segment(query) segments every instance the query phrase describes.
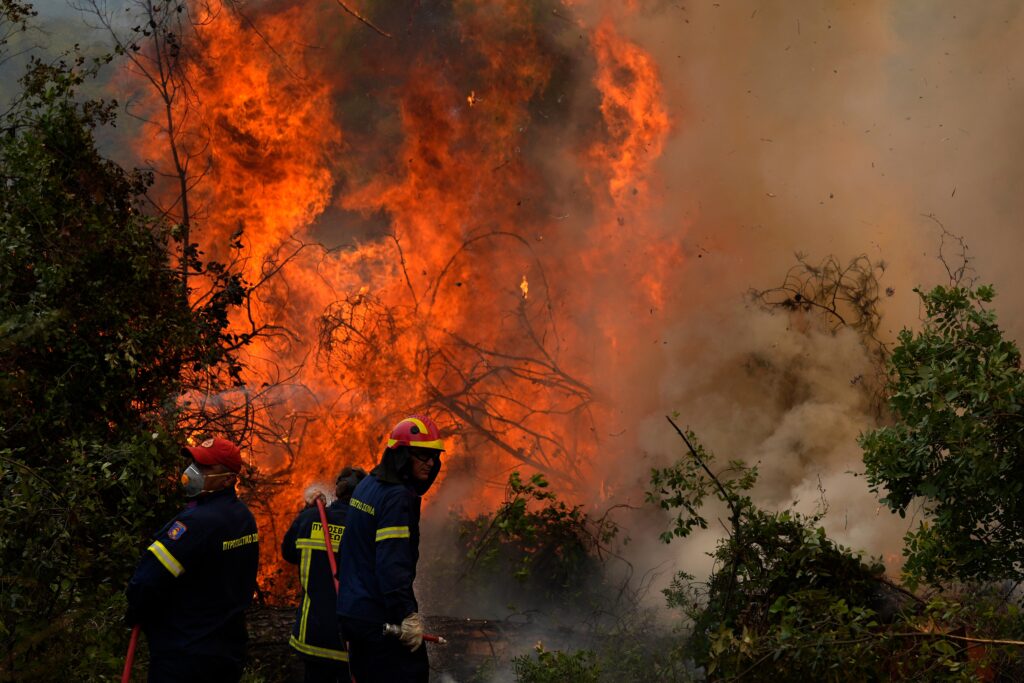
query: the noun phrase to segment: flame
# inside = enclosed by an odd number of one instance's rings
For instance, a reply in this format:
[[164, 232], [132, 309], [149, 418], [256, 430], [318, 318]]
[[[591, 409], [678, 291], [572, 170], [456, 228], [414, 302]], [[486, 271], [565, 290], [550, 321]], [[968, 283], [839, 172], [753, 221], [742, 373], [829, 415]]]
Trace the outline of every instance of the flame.
[[[477, 481], [463, 509], [490, 507], [501, 497], [503, 478], [512, 466], [543, 470], [584, 501], [592, 490], [613, 490], [595, 467], [615, 413], [606, 385], [629, 374], [629, 355], [640, 354], [638, 320], [663, 302], [665, 274], [681, 259], [677, 248], [661, 239], [649, 215], [657, 200], [650, 181], [672, 124], [663, 103], [660, 79], [651, 55], [618, 34], [611, 19], [590, 30], [574, 16], [576, 3], [551, 1], [550, 22], [521, 2], [453, 3], [438, 9], [380, 3], [367, 17], [396, 37], [389, 41], [330, 6], [267, 1], [239, 14], [224, 0], [208, 0], [209, 18], [198, 27], [186, 73], [195, 92], [178, 134], [189, 155], [209, 163], [192, 192], [200, 241], [209, 256], [231, 258], [230, 242], [241, 240], [240, 262], [248, 283], [260, 283], [250, 309], [231, 320], [237, 331], [262, 330], [244, 353], [248, 383], [224, 394], [196, 398], [209, 406], [253, 405], [253, 458], [264, 477], [282, 485], [265, 489], [256, 508], [265, 550], [261, 572], [265, 590], [280, 571], [275, 548], [311, 481], [331, 480], [345, 464], [373, 466], [392, 423], [412, 412], [426, 411], [438, 420], [450, 447], [445, 469]], [[148, 158], [166, 158], [166, 138], [149, 135], [136, 144]], [[526, 270], [534, 280], [533, 297], [525, 274], [517, 291], [507, 285]], [[466, 80], [487, 86], [464, 95]]]

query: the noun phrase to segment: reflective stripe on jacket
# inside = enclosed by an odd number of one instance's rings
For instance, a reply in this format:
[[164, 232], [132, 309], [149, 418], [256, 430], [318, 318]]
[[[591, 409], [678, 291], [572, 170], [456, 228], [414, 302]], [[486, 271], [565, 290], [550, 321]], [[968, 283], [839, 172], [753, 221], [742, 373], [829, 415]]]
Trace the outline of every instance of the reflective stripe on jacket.
[[[336, 594], [325, 549], [324, 535], [317, 507], [313, 506], [300, 512], [285, 535], [281, 546], [282, 558], [293, 564], [298, 564], [303, 596], [289, 642], [294, 649], [306, 655], [347, 662], [348, 655], [340, 638], [335, 613]], [[325, 508], [333, 550], [337, 556], [345, 525], [347, 503], [336, 501]]]

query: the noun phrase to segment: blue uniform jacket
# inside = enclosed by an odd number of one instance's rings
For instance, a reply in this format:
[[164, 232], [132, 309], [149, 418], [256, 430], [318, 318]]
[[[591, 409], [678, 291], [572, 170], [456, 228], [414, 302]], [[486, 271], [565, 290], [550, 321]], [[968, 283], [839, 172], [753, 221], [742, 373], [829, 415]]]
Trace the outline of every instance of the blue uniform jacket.
[[420, 496], [406, 484], [381, 481], [376, 470], [358, 484], [352, 495], [345, 533], [342, 539], [339, 569], [340, 586], [337, 604], [337, 615], [377, 623], [399, 623], [409, 614], [419, 610], [413, 590], [419, 543]]
[[[335, 610], [336, 595], [325, 544], [318, 508], [314, 506], [300, 512], [285, 535], [281, 546], [282, 558], [293, 564], [298, 564], [303, 597], [290, 640], [291, 647], [304, 654], [339, 661], [348, 661], [348, 655], [340, 638]], [[336, 501], [325, 508], [333, 551], [336, 556], [344, 532], [348, 502]]]
[[129, 622], [141, 624], [152, 656], [207, 654], [242, 660], [247, 637], [243, 615], [255, 592], [259, 556], [257, 526], [248, 506], [238, 499], [233, 487], [198, 497], [154, 535], [128, 585]]

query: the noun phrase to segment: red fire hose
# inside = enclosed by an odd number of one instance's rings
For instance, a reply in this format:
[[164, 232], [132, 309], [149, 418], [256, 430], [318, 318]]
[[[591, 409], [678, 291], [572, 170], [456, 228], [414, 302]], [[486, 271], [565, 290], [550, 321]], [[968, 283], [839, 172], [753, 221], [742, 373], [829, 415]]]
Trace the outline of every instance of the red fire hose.
[[336, 595], [339, 589], [339, 582], [337, 574], [337, 567], [325, 509], [323, 499], [320, 495], [315, 498], [321, 522], [325, 544], [325, 548], [335, 589]]
[[[385, 623], [383, 631], [385, 635], [400, 637], [401, 635], [401, 626], [396, 624], [389, 624]], [[433, 634], [428, 634], [424, 633], [422, 636], [422, 640], [426, 642], [431, 642], [441, 644], [447, 644], [448, 642], [444, 637]]]
[[130, 680], [134, 657], [140, 631], [140, 625], [136, 624], [132, 629], [124, 667], [121, 679], [121, 683], [128, 683]]

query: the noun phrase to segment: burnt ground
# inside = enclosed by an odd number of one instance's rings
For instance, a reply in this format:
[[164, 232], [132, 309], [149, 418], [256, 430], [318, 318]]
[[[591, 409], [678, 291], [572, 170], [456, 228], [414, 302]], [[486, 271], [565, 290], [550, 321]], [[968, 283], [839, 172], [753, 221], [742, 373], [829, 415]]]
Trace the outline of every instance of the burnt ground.
[[[446, 645], [428, 644], [432, 674], [432, 680], [466, 683], [484, 680], [485, 674], [508, 662], [511, 658], [528, 650], [532, 645], [527, 624], [438, 616], [426, 616], [427, 632], [442, 635], [450, 642]], [[250, 639], [249, 655], [250, 663], [248, 668], [252, 675], [244, 680], [278, 683], [302, 682], [302, 662], [288, 644], [296, 608], [260, 605], [252, 608], [248, 616]]]

